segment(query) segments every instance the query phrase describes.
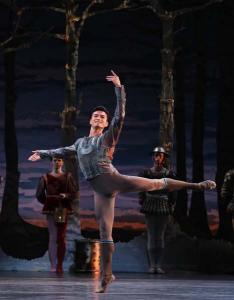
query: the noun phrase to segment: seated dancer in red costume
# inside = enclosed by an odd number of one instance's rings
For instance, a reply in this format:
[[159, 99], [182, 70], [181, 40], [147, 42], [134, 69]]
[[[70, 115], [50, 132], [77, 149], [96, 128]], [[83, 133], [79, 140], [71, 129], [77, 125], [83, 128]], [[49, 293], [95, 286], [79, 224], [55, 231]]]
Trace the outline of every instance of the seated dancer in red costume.
[[122, 85], [118, 76], [112, 70], [110, 75], [105, 78], [114, 84], [117, 101], [116, 109], [112, 120], [108, 129], [104, 133], [104, 129], [108, 127], [109, 123], [109, 113], [105, 107], [101, 106], [95, 107], [91, 113], [90, 124], [91, 128], [88, 136], [77, 139], [73, 145], [61, 148], [49, 150], [35, 150], [29, 158], [30, 161], [35, 161], [58, 154], [65, 156], [68, 155], [77, 155], [79, 166], [84, 176], [90, 184], [94, 192], [95, 212], [97, 220], [99, 224], [101, 248], [102, 279], [100, 288], [98, 292], [105, 292], [108, 286], [115, 278], [112, 272], [112, 255], [114, 251], [114, 245], [112, 237], [112, 230], [114, 218], [114, 213], [115, 199], [118, 193], [149, 191], [160, 189], [167, 189], [170, 191], [182, 189], [194, 189], [199, 190], [212, 189], [216, 186], [215, 182], [209, 180], [199, 183], [190, 183], [167, 178], [157, 179], [151, 179], [134, 176], [121, 175], [112, 164], [113, 155], [124, 122], [126, 98], [124, 86]]
[[64, 162], [61, 156], [55, 156], [52, 157], [52, 171], [42, 176], [39, 181], [36, 194], [38, 201], [44, 205], [42, 210], [43, 214], [46, 214], [49, 233], [49, 246], [48, 248], [51, 267], [51, 272], [63, 273], [63, 262], [66, 250], [66, 244], [65, 240], [68, 215], [72, 213], [72, 200], [76, 197], [77, 189], [76, 185], [71, 173], [64, 173], [62, 169]]

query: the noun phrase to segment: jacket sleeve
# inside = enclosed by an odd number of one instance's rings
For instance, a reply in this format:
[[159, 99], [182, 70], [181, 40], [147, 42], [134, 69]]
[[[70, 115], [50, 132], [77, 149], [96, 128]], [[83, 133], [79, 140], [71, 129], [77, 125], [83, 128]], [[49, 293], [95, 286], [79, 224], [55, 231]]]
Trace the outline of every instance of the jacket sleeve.
[[121, 130], [122, 129], [125, 115], [126, 97], [124, 86], [119, 87], [115, 87], [115, 92], [117, 100], [117, 103], [113, 119], [112, 120], [109, 127], [105, 132], [103, 135], [103, 144], [108, 147], [111, 147], [116, 145], [118, 141]]
[[36, 192], [36, 197], [40, 203], [44, 204], [46, 201], [46, 185], [44, 177], [41, 177], [38, 183], [37, 189]]
[[45, 158], [52, 157], [54, 155], [60, 155], [64, 157], [74, 155], [76, 155], [76, 150], [80, 139], [78, 139], [73, 145], [65, 147], [58, 148], [56, 149], [42, 150], [38, 150], [38, 152], [40, 156], [42, 159]]

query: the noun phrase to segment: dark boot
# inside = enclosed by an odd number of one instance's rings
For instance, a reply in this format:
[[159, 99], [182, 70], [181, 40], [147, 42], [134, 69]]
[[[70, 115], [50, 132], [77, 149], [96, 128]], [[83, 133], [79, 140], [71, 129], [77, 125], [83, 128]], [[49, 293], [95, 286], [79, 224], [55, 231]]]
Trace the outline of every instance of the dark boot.
[[159, 248], [149, 249], [148, 248], [148, 252], [150, 264], [149, 273], [154, 274], [165, 274], [165, 271], [161, 268], [163, 257], [164, 248], [158, 247]]

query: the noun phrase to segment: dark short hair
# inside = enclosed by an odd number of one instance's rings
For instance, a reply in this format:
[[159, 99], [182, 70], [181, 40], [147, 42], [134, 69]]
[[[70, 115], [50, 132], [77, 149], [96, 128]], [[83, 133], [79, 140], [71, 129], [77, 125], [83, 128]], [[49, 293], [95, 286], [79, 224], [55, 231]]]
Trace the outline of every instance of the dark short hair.
[[64, 160], [64, 156], [60, 154], [54, 154], [54, 155], [50, 157], [51, 162], [54, 158], [55, 158]]
[[106, 113], [108, 121], [110, 120], [110, 114], [108, 110], [103, 106], [98, 106], [94, 108], [91, 112], [91, 117], [93, 113], [97, 111], [102, 111]]

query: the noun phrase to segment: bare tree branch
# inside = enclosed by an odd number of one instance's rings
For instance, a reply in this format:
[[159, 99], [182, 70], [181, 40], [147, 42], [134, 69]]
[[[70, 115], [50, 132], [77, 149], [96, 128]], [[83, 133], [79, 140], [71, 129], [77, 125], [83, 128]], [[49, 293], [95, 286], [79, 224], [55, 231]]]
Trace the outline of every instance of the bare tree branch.
[[29, 10], [33, 11], [34, 9], [34, 11], [41, 10], [49, 10], [65, 14], [66, 12], [66, 10], [62, 8], [53, 6], [39, 6], [37, 7], [24, 7], [22, 8], [22, 12]]
[[153, 3], [151, 5], [156, 13], [159, 15], [161, 14], [165, 14], [165, 9], [164, 11], [161, 5], [160, 6], [159, 0], [152, 0], [149, 2]]
[[48, 37], [57, 38], [57, 39], [65, 41], [66, 39], [66, 35], [61, 33], [46, 33], [45, 36]]
[[149, 1], [151, 4], [146, 5], [145, 8], [149, 9], [153, 12], [158, 15], [159, 18], [168, 18], [166, 19], [172, 18], [170, 19], [175, 18], [174, 11], [170, 11], [163, 9], [163, 8], [159, 2], [159, 0], [153, 0]]
[[65, 34], [61, 34], [57, 33], [58, 34], [49, 34], [49, 36], [52, 36], [58, 39], [66, 41], [65, 40]]
[[101, 3], [103, 3], [103, 0], [100, 1], [96, 0], [92, 0], [90, 3], [83, 12], [80, 18], [80, 22], [78, 32], [77, 30], [78, 37], [80, 34], [81, 30], [83, 27], [86, 20], [89, 16], [89, 10], [96, 4], [100, 2]]
[[220, 3], [224, 1], [222, 0], [210, 0], [208, 1], [204, 4], [188, 8], [186, 8], [178, 10], [172, 12], [174, 16], [175, 17], [188, 13], [204, 9], [209, 6], [216, 3]]
[[[39, 42], [42, 38], [49, 35], [49, 32], [54, 28], [52, 27], [47, 30], [48, 31], [42, 32], [36, 32], [38, 33], [33, 32], [29, 32], [22, 34], [21, 34], [14, 36], [9, 37], [8, 39], [1, 43], [0, 44], [0, 52], [10, 52], [24, 49], [29, 48], [34, 44]], [[21, 42], [19, 45], [11, 46], [10, 43], [15, 41], [18, 40], [33, 36], [35, 36], [35, 33], [37, 36], [38, 37], [33, 40], [28, 42]]]
[[21, 10], [18, 10], [16, 13], [17, 17], [14, 28], [12, 35], [13, 33], [13, 37], [17, 32], [20, 26], [21, 19], [22, 15]]
[[16, 10], [16, 5], [15, 7], [14, 2], [13, 4], [11, 0], [0, 0], [0, 3], [5, 6], [6, 6], [12, 10]]
[[13, 1], [4, 1], [0, 0], [0, 4], [2, 2], [4, 2], [4, 5], [8, 7], [7, 8], [11, 11], [14, 12], [17, 18], [16, 18], [13, 30], [12, 31], [12, 35], [14, 36], [19, 28], [20, 26], [21, 19], [22, 15], [22, 10], [15, 6]]
[[131, 0], [127, 1], [127, 7], [133, 7], [135, 9], [144, 9], [142, 8], [148, 9], [155, 13], [159, 15], [162, 14], [166, 13], [165, 12], [159, 2], [159, 0]]
[[[102, 10], [89, 13], [86, 18], [88, 18], [98, 15], [107, 13], [111, 11], [118, 11], [130, 8], [134, 8], [134, 5], [130, 5], [129, 3], [131, 2], [129, 0], [125, 0], [118, 6], [113, 8], [113, 7], [108, 9], [104, 9]], [[99, 1], [99, 4], [104, 3], [104, 1]]]
[[199, 5], [191, 7], [187, 7], [182, 9], [180, 9], [173, 11], [168, 11], [163, 9], [159, 2], [159, 0], [152, 0], [148, 1], [141, 1], [143, 2], [147, 2], [149, 3], [145, 5], [145, 8], [149, 9], [153, 12], [158, 15], [159, 18], [175, 18], [184, 14], [200, 10], [204, 9], [209, 6], [216, 3], [220, 3], [224, 1], [222, 0], [208, 0], [206, 3]]
[[[0, 1], [3, 2], [11, 10], [9, 11], [14, 11], [17, 17], [15, 21], [14, 28], [13, 28], [11, 36], [4, 41], [0, 43], [0, 48], [4, 48], [5, 47], [16, 37], [18, 29], [19, 29], [22, 15], [21, 10], [15, 6], [13, 1]], [[23, 34], [22, 36], [24, 36]]]
[[4, 41], [0, 43], [0, 49], [5, 47], [6, 45], [12, 41], [13, 37], [12, 36], [10, 37]]

